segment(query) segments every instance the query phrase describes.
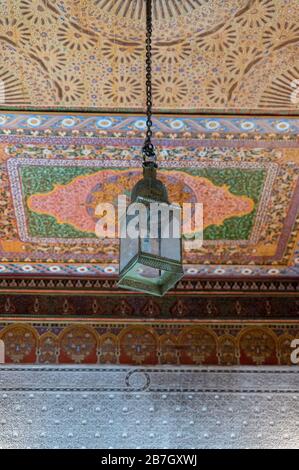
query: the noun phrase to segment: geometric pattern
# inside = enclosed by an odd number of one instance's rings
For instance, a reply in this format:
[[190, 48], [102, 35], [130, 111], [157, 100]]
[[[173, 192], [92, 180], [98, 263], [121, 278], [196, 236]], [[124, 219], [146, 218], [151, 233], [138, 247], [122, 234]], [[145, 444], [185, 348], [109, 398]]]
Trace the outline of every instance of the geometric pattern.
[[[0, 299], [0, 311], [3, 319], [13, 318], [20, 321], [25, 320], [33, 321], [35, 318], [62, 321], [75, 321], [79, 318], [83, 318], [87, 321], [113, 321], [120, 319], [129, 321], [159, 319], [160, 322], [164, 321], [175, 320], [199, 322], [211, 321], [216, 318], [220, 321], [276, 321], [281, 320], [285, 322], [298, 320], [299, 309], [298, 290], [291, 290], [292, 282], [286, 283], [286, 288], [282, 283], [269, 285], [266, 292], [266, 283], [262, 281], [263, 287], [259, 292], [254, 291], [254, 283], [247, 282], [247, 288], [240, 283], [240, 289], [236, 293], [236, 286], [230, 291], [213, 289], [213, 282], [208, 280], [206, 292], [201, 292], [199, 288], [190, 290], [191, 280], [187, 281], [183, 286], [178, 285], [177, 289], [162, 299], [153, 299], [148, 296], [128, 295], [123, 291], [114, 290], [106, 278], [103, 291], [97, 286], [93, 295], [87, 293], [87, 287], [80, 295], [78, 283], [73, 287], [73, 296], [68, 284], [60, 285], [60, 289], [56, 292], [52, 279], [48, 291], [43, 285], [43, 292], [30, 292], [34, 291], [33, 283], [29, 280], [30, 285], [25, 295], [20, 293], [1, 294]], [[1, 291], [5, 290], [4, 283], [0, 283]], [[279, 298], [273, 292], [279, 292]], [[70, 290], [67, 296], [65, 290]], [[22, 282], [23, 289], [26, 283]], [[222, 284], [230, 284], [226, 281]]]
[[[276, 0], [213, 0], [213, 4], [206, 0], [181, 1], [173, 0], [156, 0], [153, 4], [153, 102], [157, 110], [176, 112], [216, 112], [227, 111], [237, 113], [298, 113], [297, 84], [299, 67], [297, 50], [299, 38], [299, 9], [297, 0], [283, 2]], [[84, 15], [72, 0], [66, 0], [47, 2], [43, 0], [1, 0], [0, 12], [0, 77], [3, 81], [5, 98], [0, 105], [20, 108], [119, 111], [142, 111], [144, 106], [145, 6], [143, 0], [85, 0]]]
[[[241, 448], [298, 448], [298, 411], [299, 375], [297, 369], [278, 367], [215, 367], [199, 366], [195, 368], [170, 366], [130, 367], [123, 366], [113, 367], [105, 365], [79, 367], [74, 365], [66, 367], [44, 366], [7, 366], [1, 366], [0, 399], [2, 437], [1, 448], [26, 449], [30, 448], [65, 449], [160, 449], [179, 449], [224, 448], [232, 449]], [[147, 450], [133, 452], [136, 459], [145, 459]], [[108, 454], [103, 452], [99, 459], [108, 458]], [[191, 461], [198, 453], [190, 453]]]

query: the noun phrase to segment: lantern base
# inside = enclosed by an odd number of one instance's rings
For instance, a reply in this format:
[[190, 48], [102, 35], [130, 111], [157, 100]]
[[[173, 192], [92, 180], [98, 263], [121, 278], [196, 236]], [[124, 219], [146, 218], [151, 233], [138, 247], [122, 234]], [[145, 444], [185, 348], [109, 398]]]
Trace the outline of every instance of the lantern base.
[[121, 272], [117, 285], [122, 288], [158, 296], [162, 297], [165, 293], [175, 285], [184, 275], [182, 265], [174, 261], [143, 253], [138, 256], [134, 257], [131, 261]]

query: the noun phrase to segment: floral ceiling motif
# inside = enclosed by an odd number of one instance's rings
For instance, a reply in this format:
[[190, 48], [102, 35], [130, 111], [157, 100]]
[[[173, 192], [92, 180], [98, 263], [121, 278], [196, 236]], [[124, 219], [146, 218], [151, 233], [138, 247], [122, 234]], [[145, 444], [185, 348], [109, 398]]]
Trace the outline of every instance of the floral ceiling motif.
[[[299, 34], [299, 5], [297, 0], [184, 0], [153, 0], [154, 29], [153, 34], [154, 104], [156, 109], [175, 112], [202, 111], [261, 112], [298, 112], [299, 100], [298, 96], [299, 64], [298, 52]], [[4, 97], [1, 101], [0, 106], [66, 109], [131, 110], [141, 111], [145, 103], [143, 82], [144, 76], [144, 29], [145, 2], [141, 0], [34, 0], [2, 0], [0, 7], [0, 78], [4, 86]]]
[[[104, 115], [106, 116], [47, 114], [0, 114], [0, 191], [1, 195], [0, 218], [0, 273], [76, 274], [118, 274], [118, 239], [98, 239], [94, 233], [96, 219], [95, 208], [99, 202], [116, 202], [117, 195], [130, 193], [133, 184], [140, 174], [140, 147], [144, 138], [145, 118], [138, 116]], [[168, 186], [171, 202], [202, 202], [204, 206], [204, 243], [200, 249], [184, 251], [185, 274], [197, 276], [253, 276], [257, 275], [278, 276], [297, 276], [299, 271], [298, 228], [299, 175], [298, 142], [299, 120], [295, 118], [215, 118], [167, 117], [154, 117], [154, 136], [160, 163], [160, 176]]]
[[[51, 168], [46, 169], [46, 178], [50, 182], [49, 191], [45, 193], [45, 172], [40, 176], [34, 164], [34, 160], [30, 160], [33, 165], [29, 168], [25, 166], [21, 172], [23, 176], [23, 186], [29, 190], [29, 194], [25, 192], [28, 211], [37, 215], [54, 217], [51, 223], [66, 224], [82, 235], [95, 236], [96, 223], [99, 218], [94, 217], [97, 205], [109, 201], [117, 204], [117, 197], [113, 198], [113, 195], [130, 194], [131, 189], [141, 177], [140, 168], [129, 170], [97, 170], [95, 166], [91, 174], [84, 175], [85, 165], [81, 167], [82, 175], [80, 175], [80, 167], [76, 167], [77, 171], [74, 175], [72, 167], [62, 165], [60, 172], [65, 179], [63, 184], [56, 183], [55, 176], [57, 172], [57, 160], [53, 163], [54, 174], [51, 174]], [[193, 175], [187, 172], [169, 170], [165, 173], [161, 173], [161, 179], [169, 188], [168, 193], [171, 201], [180, 204], [191, 202], [201, 202], [203, 206], [204, 227], [209, 227], [215, 225], [222, 225], [226, 219], [248, 215], [254, 211], [255, 204], [253, 199], [243, 195], [236, 195], [229, 190], [229, 186], [220, 186], [214, 183], [212, 177], [213, 173], [201, 176], [204, 172], [196, 172], [192, 171]], [[36, 185], [40, 177], [42, 178], [42, 193], [36, 191]], [[258, 177], [256, 172], [248, 170], [248, 178]], [[245, 178], [242, 172], [238, 172], [234, 177]], [[48, 226], [46, 235], [49, 239], [51, 230]], [[221, 172], [215, 170], [214, 174], [221, 178]], [[33, 223], [33, 233], [39, 228]], [[187, 233], [187, 222], [183, 230]], [[25, 182], [27, 174], [30, 180]], [[262, 172], [259, 178], [263, 179]], [[31, 188], [32, 182], [35, 188]]]

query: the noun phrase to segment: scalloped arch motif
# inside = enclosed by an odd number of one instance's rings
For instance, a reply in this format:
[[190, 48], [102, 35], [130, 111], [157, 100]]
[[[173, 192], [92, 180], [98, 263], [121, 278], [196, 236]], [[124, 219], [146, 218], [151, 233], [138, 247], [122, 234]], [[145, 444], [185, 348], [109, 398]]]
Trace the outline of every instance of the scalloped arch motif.
[[150, 322], [148, 326], [137, 322], [134, 326], [127, 322], [111, 322], [94, 322], [88, 326], [63, 322], [36, 322], [26, 325], [1, 323], [0, 328], [0, 335], [5, 345], [7, 363], [66, 364], [121, 364], [144, 365], [166, 364], [213, 365], [280, 365], [290, 364], [291, 341], [299, 336], [298, 323], [273, 323], [267, 327], [237, 322], [194, 324], [172, 322], [168, 323]]

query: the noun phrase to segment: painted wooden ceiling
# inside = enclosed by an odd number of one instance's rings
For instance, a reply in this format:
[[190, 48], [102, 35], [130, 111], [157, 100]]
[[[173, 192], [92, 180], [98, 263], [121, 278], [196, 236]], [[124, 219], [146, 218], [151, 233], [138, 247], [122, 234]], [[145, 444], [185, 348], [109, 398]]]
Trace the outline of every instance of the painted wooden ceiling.
[[[3, 0], [0, 5], [0, 154], [0, 273], [35, 275], [118, 275], [118, 240], [100, 241], [94, 237], [95, 218], [94, 209], [98, 201], [112, 202], [117, 194], [129, 192], [133, 183], [140, 175], [140, 149], [144, 136], [145, 120], [136, 110], [143, 110], [144, 32], [144, 2], [140, 0]], [[299, 25], [299, 5], [297, 0], [280, 1], [276, 0], [154, 0], [154, 102], [156, 109], [174, 112], [154, 119], [154, 136], [161, 165], [161, 177], [169, 187], [170, 199], [204, 202], [204, 246], [196, 251], [184, 251], [185, 273], [194, 277], [297, 276], [299, 272], [298, 227], [299, 170], [298, 149], [299, 120], [295, 117], [299, 109]], [[198, 111], [234, 113], [235, 117], [190, 117]], [[255, 113], [274, 113], [273, 118], [240, 116]], [[105, 113], [81, 115], [80, 108], [91, 111], [103, 109]], [[23, 108], [37, 108], [26, 115]], [[49, 108], [62, 113], [41, 112]]]
[[[299, 2], [295, 0], [153, 0], [154, 22], [153, 55], [154, 85], [154, 104], [156, 109], [177, 112], [222, 112], [298, 113], [297, 79], [299, 81]], [[18, 108], [31, 107], [37, 108], [106, 110], [142, 110], [144, 105], [144, 0], [2, 0], [0, 6], [0, 78], [2, 82], [0, 105]]]
[[[163, 363], [212, 364], [290, 364], [290, 343], [298, 331], [299, 219], [299, 120], [296, 116], [299, 109], [299, 0], [153, 0], [154, 26], [153, 38], [154, 104], [156, 110], [170, 113], [154, 117], [154, 137], [160, 164], [160, 176], [167, 185], [171, 200], [204, 202], [204, 245], [198, 250], [184, 250], [185, 279], [162, 301], [135, 295], [127, 297], [115, 289], [115, 282], [118, 272], [118, 240], [98, 240], [94, 235], [95, 207], [99, 201], [114, 202], [117, 194], [128, 193], [140, 174], [140, 148], [144, 139], [145, 119], [140, 113], [144, 108], [144, 0], [1, 0], [0, 5], [0, 307], [1, 312], [0, 337], [5, 342], [7, 362], [47, 363], [86, 362], [145, 364]], [[166, 324], [134, 325], [139, 318], [161, 318]], [[253, 330], [247, 321], [273, 322]], [[113, 323], [119, 317], [123, 322]]]

